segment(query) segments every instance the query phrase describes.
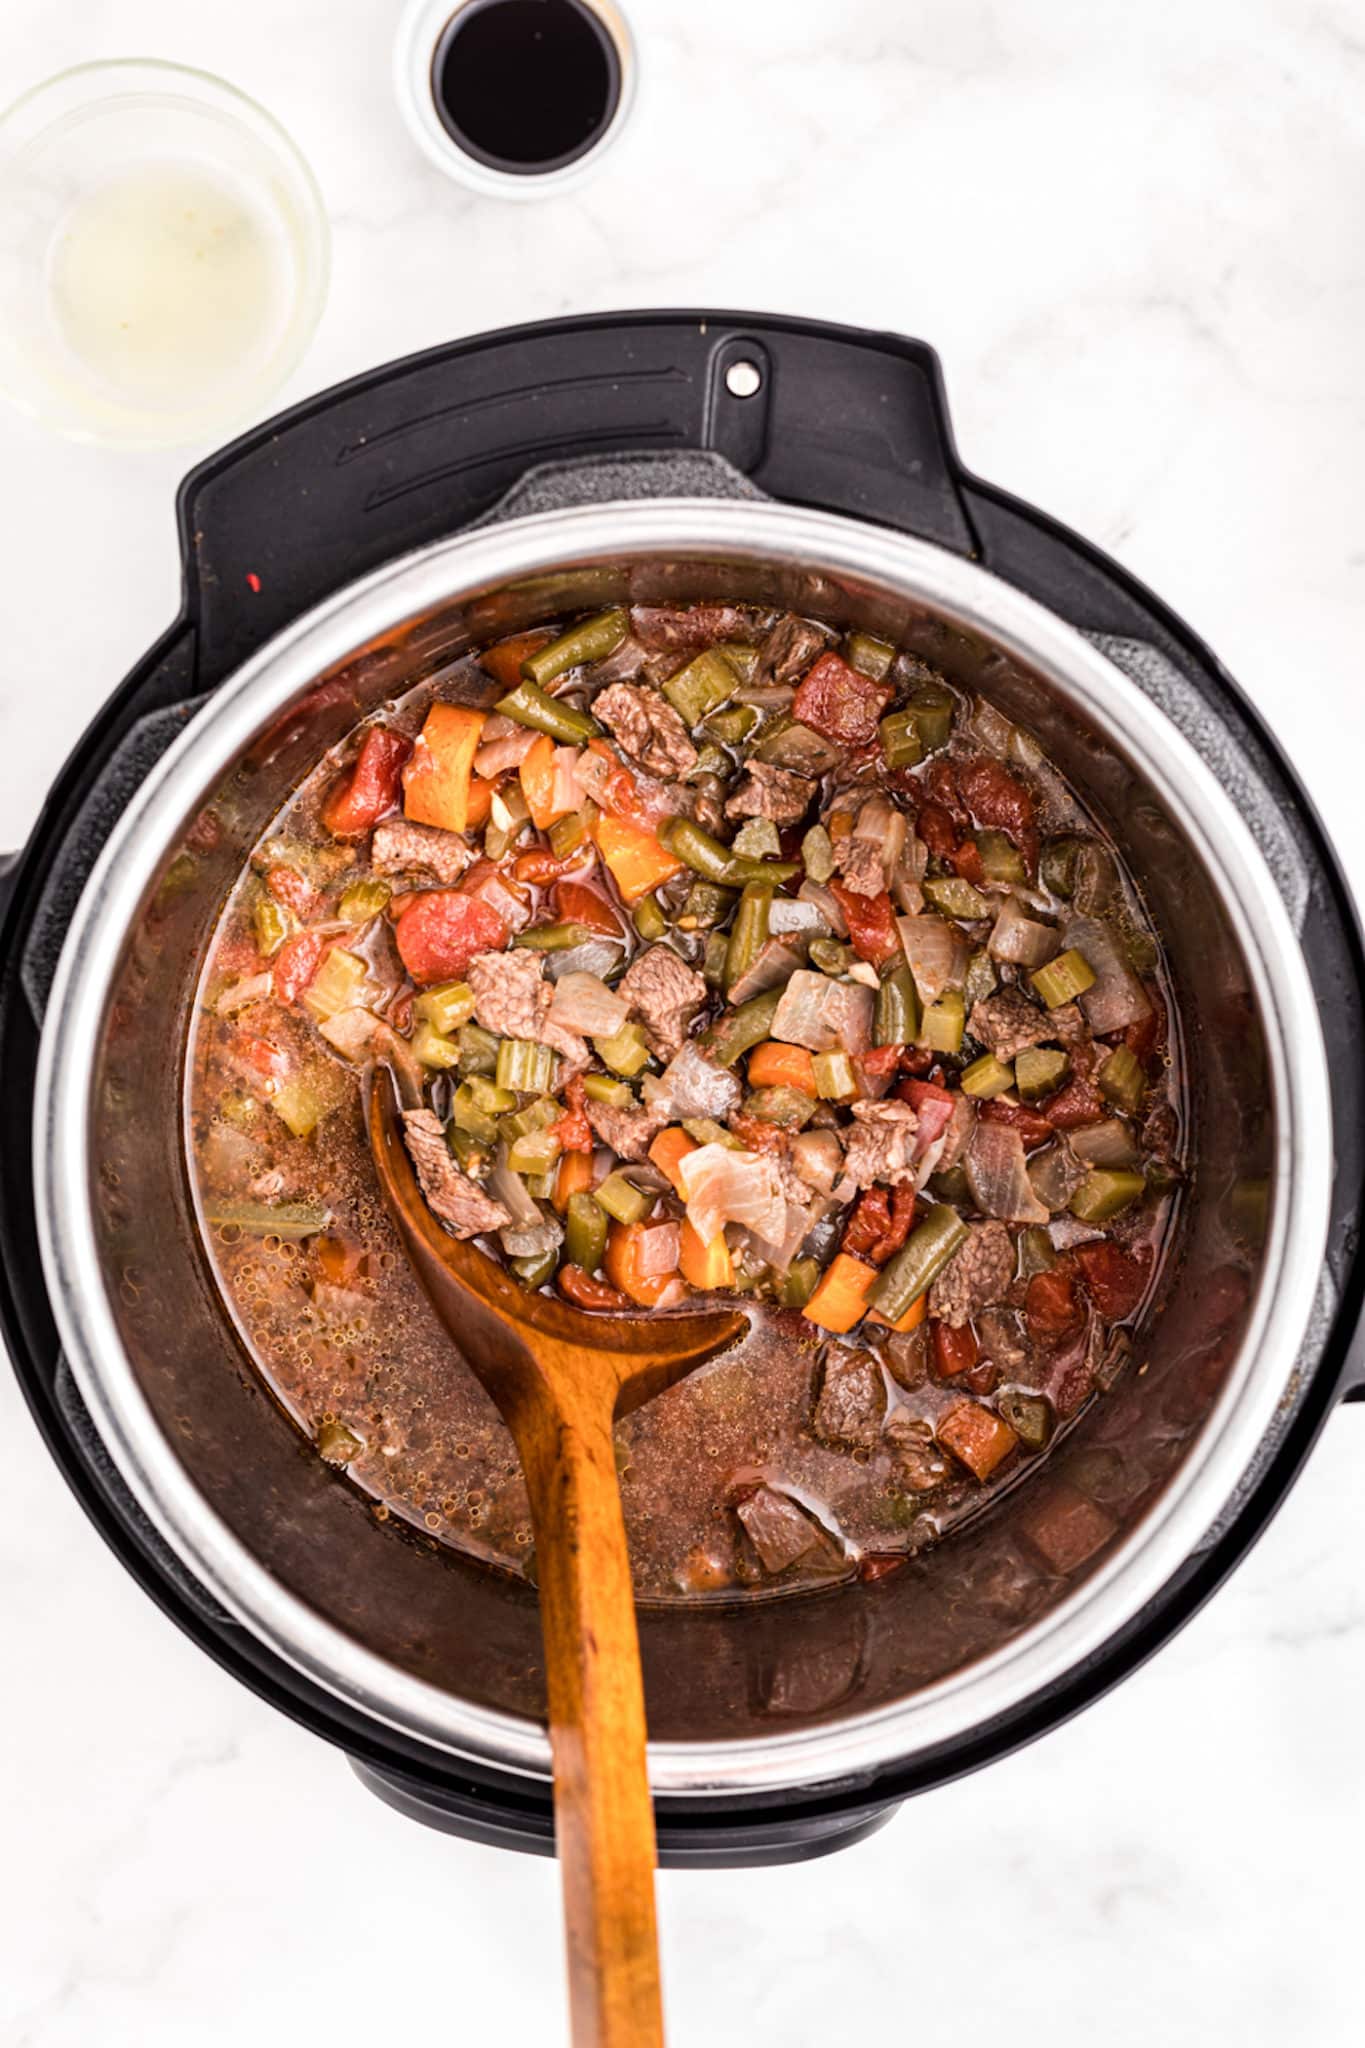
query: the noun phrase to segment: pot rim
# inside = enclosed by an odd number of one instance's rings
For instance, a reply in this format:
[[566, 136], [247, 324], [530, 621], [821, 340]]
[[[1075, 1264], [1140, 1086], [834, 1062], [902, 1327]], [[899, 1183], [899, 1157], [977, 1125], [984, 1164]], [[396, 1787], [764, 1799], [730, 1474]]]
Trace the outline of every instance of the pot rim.
[[1263, 1019], [1274, 1113], [1273, 1189], [1262, 1274], [1242, 1345], [1209, 1418], [1178, 1473], [1122, 1546], [1073, 1593], [1001, 1649], [897, 1703], [808, 1729], [726, 1742], [649, 1744], [651, 1787], [671, 1797], [808, 1789], [906, 1763], [1001, 1716], [1084, 1662], [1156, 1595], [1216, 1522], [1270, 1427], [1311, 1321], [1327, 1235], [1332, 1156], [1329, 1081], [1315, 998], [1292, 923], [1254, 839], [1211, 769], [1136, 686], [1065, 621], [983, 568], [933, 544], [840, 516], [782, 504], [682, 499], [577, 506], [459, 535], [378, 569], [290, 625], [223, 684], [148, 775], [109, 837], [71, 920], [43, 1030], [34, 1096], [34, 1176], [40, 1253], [64, 1352], [101, 1437], [140, 1505], [190, 1571], [259, 1641], [314, 1682], [367, 1715], [436, 1749], [542, 1779], [550, 1775], [550, 1741], [542, 1725], [469, 1702], [391, 1665], [285, 1589], [207, 1505], [161, 1430], [120, 1342], [99, 1265], [87, 1152], [92, 1047], [126, 932], [169, 844], [252, 735], [322, 673], [429, 608], [547, 571], [629, 557], [777, 562], [891, 591], [979, 634], [1044, 676], [1084, 719], [1101, 727], [1161, 793], [1219, 886]]

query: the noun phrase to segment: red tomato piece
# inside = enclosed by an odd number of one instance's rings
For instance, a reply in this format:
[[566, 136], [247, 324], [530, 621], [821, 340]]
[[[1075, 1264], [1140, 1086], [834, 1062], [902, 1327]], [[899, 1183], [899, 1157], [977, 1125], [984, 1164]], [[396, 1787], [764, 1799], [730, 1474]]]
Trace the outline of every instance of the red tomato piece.
[[866, 1583], [875, 1582], [900, 1570], [908, 1561], [908, 1554], [865, 1554], [860, 1561], [858, 1570], [860, 1580]]
[[1075, 1269], [1069, 1261], [1060, 1261], [1053, 1267], [1030, 1278], [1025, 1297], [1025, 1317], [1031, 1334], [1042, 1339], [1059, 1339], [1071, 1334], [1081, 1326], [1085, 1312], [1077, 1296]]
[[785, 1149], [788, 1137], [781, 1127], [764, 1119], [753, 1116], [742, 1110], [731, 1112], [727, 1120], [729, 1127], [747, 1149], [758, 1152], [777, 1152]]
[[1152, 1254], [1150, 1245], [1143, 1245], [1138, 1253], [1129, 1253], [1109, 1240], [1080, 1245], [1074, 1254], [1085, 1290], [1099, 1315], [1108, 1321], [1122, 1320], [1134, 1312], [1146, 1289], [1151, 1272]]
[[950, 1107], [956, 1099], [952, 1092], [930, 1081], [911, 1078], [902, 1084], [897, 1092], [918, 1111], [928, 1101], [946, 1102]]
[[286, 1003], [295, 1001], [314, 979], [325, 952], [330, 949], [330, 940], [320, 933], [305, 931], [286, 941], [275, 956], [272, 969], [273, 988], [276, 999]]
[[831, 883], [831, 890], [848, 924], [850, 940], [859, 956], [878, 968], [904, 955], [891, 898], [884, 892], [872, 897], [861, 895], [837, 883]]
[[1054, 1130], [1065, 1131], [1103, 1121], [1108, 1112], [1094, 1085], [1078, 1076], [1042, 1104], [1040, 1110]]
[[270, 867], [264, 878], [267, 891], [279, 903], [303, 920], [316, 914], [321, 905], [320, 895], [299, 871], [285, 864]]
[[589, 1275], [579, 1266], [567, 1264], [559, 1270], [555, 1283], [565, 1297], [579, 1307], [596, 1310], [620, 1310], [632, 1306], [626, 1295], [608, 1283]]
[[890, 1192], [882, 1186], [872, 1186], [861, 1193], [847, 1223], [840, 1242], [840, 1250], [853, 1256], [864, 1257], [877, 1264], [874, 1252], [891, 1227]]
[[978, 1116], [984, 1120], [1004, 1124], [1018, 1130], [1026, 1150], [1031, 1150], [1049, 1141], [1055, 1134], [1054, 1126], [1048, 1116], [1023, 1104], [1009, 1103], [995, 1097], [978, 1104]]
[[1031, 791], [998, 761], [989, 757], [979, 757], [958, 767], [958, 784], [963, 800], [979, 825], [1004, 831], [1019, 850], [1030, 873], [1036, 870], [1039, 847], [1035, 801]]
[[570, 1078], [561, 1091], [567, 1106], [565, 1114], [551, 1128], [564, 1150], [590, 1152], [595, 1141], [585, 1110], [586, 1096], [581, 1077], [576, 1075]]
[[512, 865], [512, 874], [518, 882], [534, 885], [543, 885], [556, 881], [572, 869], [584, 865], [584, 853], [582, 847], [563, 857], [556, 856], [549, 849], [536, 848], [517, 856]]
[[893, 1046], [872, 1047], [856, 1058], [866, 1076], [877, 1079], [899, 1070], [901, 1047]]
[[397, 949], [410, 976], [420, 985], [463, 975], [471, 959], [483, 952], [502, 949], [507, 944], [508, 930], [497, 910], [482, 898], [451, 890], [431, 890], [415, 895], [395, 924]]
[[930, 1321], [931, 1350], [933, 1370], [939, 1379], [948, 1379], [969, 1371], [978, 1363], [979, 1349], [975, 1333], [969, 1324], [957, 1329], [937, 1318]]
[[923, 840], [932, 856], [945, 861], [951, 860], [958, 846], [957, 834], [952, 818], [947, 809], [935, 803], [925, 803], [919, 811], [916, 828], [918, 836]]
[[322, 823], [334, 837], [358, 837], [372, 828], [398, 801], [401, 772], [412, 750], [412, 740], [383, 726], [371, 726], [367, 732], [352, 769], [334, 787], [321, 809]]
[[558, 881], [553, 892], [556, 911], [561, 921], [578, 924], [613, 937], [619, 937], [622, 929], [619, 918], [605, 898], [595, 890], [578, 882]]
[[243, 1061], [268, 1080], [283, 1080], [289, 1074], [290, 1062], [287, 1053], [271, 1041], [257, 1036], [241, 1038], [236, 1045]]
[[828, 738], [848, 747], [868, 744], [876, 737], [878, 721], [893, 692], [893, 685], [862, 674], [833, 652], [827, 652], [813, 664], [798, 687], [792, 705], [792, 717]]
[[979, 850], [974, 840], [967, 839], [948, 858], [957, 875], [979, 888], [985, 881], [985, 873]]

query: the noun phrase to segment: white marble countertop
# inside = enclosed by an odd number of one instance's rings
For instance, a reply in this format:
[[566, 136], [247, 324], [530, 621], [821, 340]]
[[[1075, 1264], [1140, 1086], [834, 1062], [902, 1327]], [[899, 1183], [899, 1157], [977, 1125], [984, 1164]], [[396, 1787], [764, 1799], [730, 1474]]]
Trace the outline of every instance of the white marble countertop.
[[[1364, 283], [1365, 27], [1357, 1], [849, 0], [633, 0], [646, 92], [633, 136], [599, 181], [551, 205], [510, 208], [463, 195], [422, 162], [397, 121], [387, 79], [396, 0], [241, 0], [216, 8], [157, 0], [6, 0], [0, 12], [0, 97], [82, 58], [151, 53], [207, 66], [256, 94], [292, 129], [318, 172], [335, 227], [335, 281], [320, 333], [286, 399], [423, 345], [506, 322], [596, 308], [711, 303], [824, 315], [925, 336], [940, 348], [966, 461], [1109, 547], [1205, 634], [1289, 744], [1361, 889], [1365, 886], [1359, 694], [1365, 619], [1365, 411], [1358, 357]], [[1247, 1565], [1184, 1635], [1118, 1693], [1025, 1754], [918, 1801], [877, 1838], [827, 1864], [661, 1880], [673, 2041], [818, 2048], [868, 2039], [983, 2041], [992, 2025], [1026, 2048], [1177, 2048], [1210, 2041], [1343, 2048], [1362, 2039], [1360, 1835], [1365, 1819], [1365, 1409], [1335, 1416], [1301, 1486]], [[226, 1678], [161, 1618], [94, 1536], [46, 1457], [12, 1381], [0, 1373], [6, 1514], [0, 1520], [0, 2043], [5, 2048], [180, 2048], [325, 2039], [341, 2048], [403, 2038], [526, 2044], [564, 2039], [554, 1866], [459, 1844], [407, 1824], [362, 1794], [339, 1760]], [[0, 846], [22, 840], [49, 779], [88, 716], [177, 608], [172, 487], [198, 451], [134, 458], [58, 444], [0, 417]]]

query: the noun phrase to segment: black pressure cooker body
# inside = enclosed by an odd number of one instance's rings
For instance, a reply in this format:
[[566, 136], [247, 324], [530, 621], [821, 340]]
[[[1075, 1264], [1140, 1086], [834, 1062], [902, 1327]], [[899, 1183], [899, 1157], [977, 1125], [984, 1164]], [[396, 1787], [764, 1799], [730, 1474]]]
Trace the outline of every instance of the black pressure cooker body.
[[1191, 721], [1209, 735], [1253, 830], [1269, 816], [1291, 833], [1308, 878], [1299, 937], [1320, 1013], [1331, 1080], [1336, 1166], [1327, 1258], [1329, 1308], [1280, 1424], [1218, 1524], [1148, 1605], [1085, 1661], [996, 1720], [903, 1763], [811, 1789], [657, 1800], [660, 1862], [680, 1867], [760, 1864], [815, 1856], [871, 1832], [904, 1797], [984, 1764], [1052, 1728], [1114, 1684], [1174, 1633], [1240, 1560], [1279, 1505], [1332, 1406], [1365, 1395], [1359, 1231], [1365, 1180], [1361, 1071], [1365, 969], [1355, 912], [1329, 842], [1280, 750], [1210, 652], [1178, 618], [1105, 556], [1034, 509], [971, 477], [956, 459], [936, 356], [922, 343], [790, 318], [666, 312], [602, 316], [527, 327], [447, 346], [351, 381], [252, 432], [190, 473], [178, 497], [185, 598], [179, 620], [105, 703], [54, 783], [27, 847], [6, 865], [0, 966], [0, 1320], [21, 1384], [53, 1458], [102, 1535], [150, 1596], [199, 1645], [252, 1690], [345, 1752], [364, 1781], [400, 1811], [454, 1833], [500, 1846], [553, 1853], [549, 1787], [517, 1773], [451, 1758], [318, 1686], [237, 1623], [193, 1577], [133, 1500], [89, 1419], [61, 1352], [38, 1249], [30, 1156], [38, 1038], [61, 940], [95, 858], [129, 797], [205, 698], [280, 630], [366, 572], [498, 514], [566, 504], [580, 494], [690, 496], [709, 463], [768, 497], [891, 528], [983, 565], [1109, 649], [1149, 648], [1182, 684]]

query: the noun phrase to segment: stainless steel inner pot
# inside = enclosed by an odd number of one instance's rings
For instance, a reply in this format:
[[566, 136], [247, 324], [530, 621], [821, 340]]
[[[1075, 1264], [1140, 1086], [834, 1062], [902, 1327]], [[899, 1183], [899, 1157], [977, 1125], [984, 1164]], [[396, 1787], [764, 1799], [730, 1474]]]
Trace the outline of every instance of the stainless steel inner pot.
[[[371, 1513], [365, 1499], [307, 1449], [255, 1377], [222, 1310], [190, 1222], [179, 1109], [188, 1002], [218, 909], [241, 860], [293, 784], [356, 720], [480, 641], [586, 605], [720, 596], [778, 604], [906, 642], [1032, 729], [1119, 842], [1164, 934], [1187, 1025], [1197, 1168], [1186, 1201], [1183, 1256], [1126, 1380], [1075, 1429], [1037, 1480], [892, 1579], [743, 1609], [651, 1611], [641, 1615], [655, 1790], [672, 1796], [835, 1785], [969, 1733], [1082, 1663], [1146, 1604], [1216, 1525], [1289, 1396], [1319, 1289], [1332, 1169], [1330, 1103], [1318, 1017], [1294, 929], [1270, 866], [1212, 769], [1127, 674], [1056, 616], [963, 558], [879, 528], [768, 502], [669, 501], [585, 506], [477, 530], [384, 568], [296, 623], [215, 692], [141, 787], [106, 846], [72, 923], [47, 1016], [35, 1102], [35, 1171], [44, 1266], [66, 1353], [96, 1424], [134, 1494], [197, 1580], [274, 1652], [365, 1713], [443, 1751], [548, 1779], [534, 1596]], [[1067, 1573], [1047, 1569], [1027, 1535], [1042, 1489], [1065, 1489], [1110, 1519], [1112, 1540]], [[1246, 1241], [1260, 1188], [1269, 1188], [1259, 1244]]]

